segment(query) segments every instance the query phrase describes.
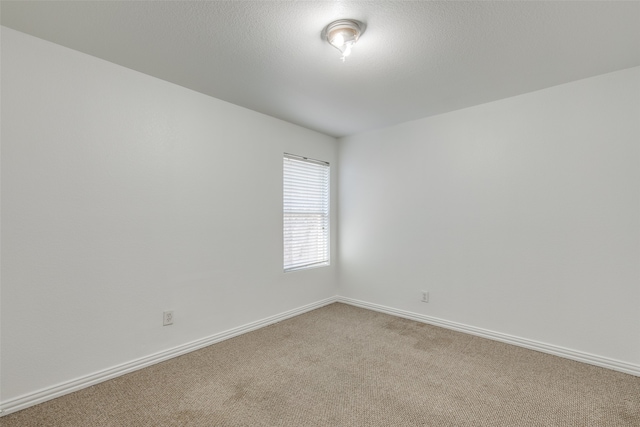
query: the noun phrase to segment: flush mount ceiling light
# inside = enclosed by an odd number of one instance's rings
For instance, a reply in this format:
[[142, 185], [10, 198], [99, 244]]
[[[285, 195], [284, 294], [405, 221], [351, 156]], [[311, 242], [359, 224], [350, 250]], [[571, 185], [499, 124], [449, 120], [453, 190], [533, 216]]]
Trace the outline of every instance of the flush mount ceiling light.
[[364, 24], [358, 21], [349, 19], [342, 19], [330, 23], [322, 32], [323, 36], [328, 42], [342, 53], [341, 59], [344, 62], [347, 56], [349, 56], [352, 48], [358, 40], [360, 36], [364, 31]]

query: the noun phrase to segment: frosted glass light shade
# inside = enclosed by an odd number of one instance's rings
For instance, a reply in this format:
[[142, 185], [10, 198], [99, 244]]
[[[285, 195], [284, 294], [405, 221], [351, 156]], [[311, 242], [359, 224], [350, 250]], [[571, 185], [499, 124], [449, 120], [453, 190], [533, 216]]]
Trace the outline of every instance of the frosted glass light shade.
[[328, 42], [342, 53], [341, 59], [344, 61], [346, 57], [350, 55], [352, 48], [358, 40], [362, 33], [363, 25], [358, 21], [345, 19], [332, 22], [323, 31]]

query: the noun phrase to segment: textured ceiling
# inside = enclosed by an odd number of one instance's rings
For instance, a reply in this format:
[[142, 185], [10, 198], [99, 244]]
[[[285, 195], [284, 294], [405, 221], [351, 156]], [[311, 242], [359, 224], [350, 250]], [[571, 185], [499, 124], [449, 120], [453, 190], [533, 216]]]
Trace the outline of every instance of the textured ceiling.
[[[1, 24], [6, 26], [242, 106], [334, 136], [347, 135], [483, 103], [603, 73], [640, 65], [640, 2], [589, 1], [544, 2], [347, 1], [211, 1], [187, 2], [77, 1], [3, 1], [0, 5]], [[366, 22], [366, 31], [345, 63], [339, 61], [339, 52], [322, 40], [319, 34], [326, 24], [342, 17]]]

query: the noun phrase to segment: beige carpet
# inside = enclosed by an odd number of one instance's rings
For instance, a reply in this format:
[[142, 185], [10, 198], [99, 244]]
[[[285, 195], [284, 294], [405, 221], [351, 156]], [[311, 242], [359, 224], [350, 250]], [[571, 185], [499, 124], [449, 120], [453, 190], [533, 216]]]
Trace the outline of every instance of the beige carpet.
[[476, 337], [341, 304], [334, 304], [297, 317], [1, 418], [2, 427], [29, 426], [55, 427], [62, 426], [368, 426], [640, 426], [640, 378]]

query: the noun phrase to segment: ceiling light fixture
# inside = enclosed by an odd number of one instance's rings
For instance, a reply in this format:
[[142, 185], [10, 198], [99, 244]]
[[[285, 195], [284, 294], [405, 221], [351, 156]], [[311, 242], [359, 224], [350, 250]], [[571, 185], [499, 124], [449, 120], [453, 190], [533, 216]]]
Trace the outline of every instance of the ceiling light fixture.
[[364, 24], [358, 21], [349, 19], [341, 19], [328, 24], [322, 32], [323, 36], [328, 42], [342, 53], [341, 59], [344, 62], [347, 56], [349, 56], [352, 48], [358, 40], [361, 35], [364, 31]]

